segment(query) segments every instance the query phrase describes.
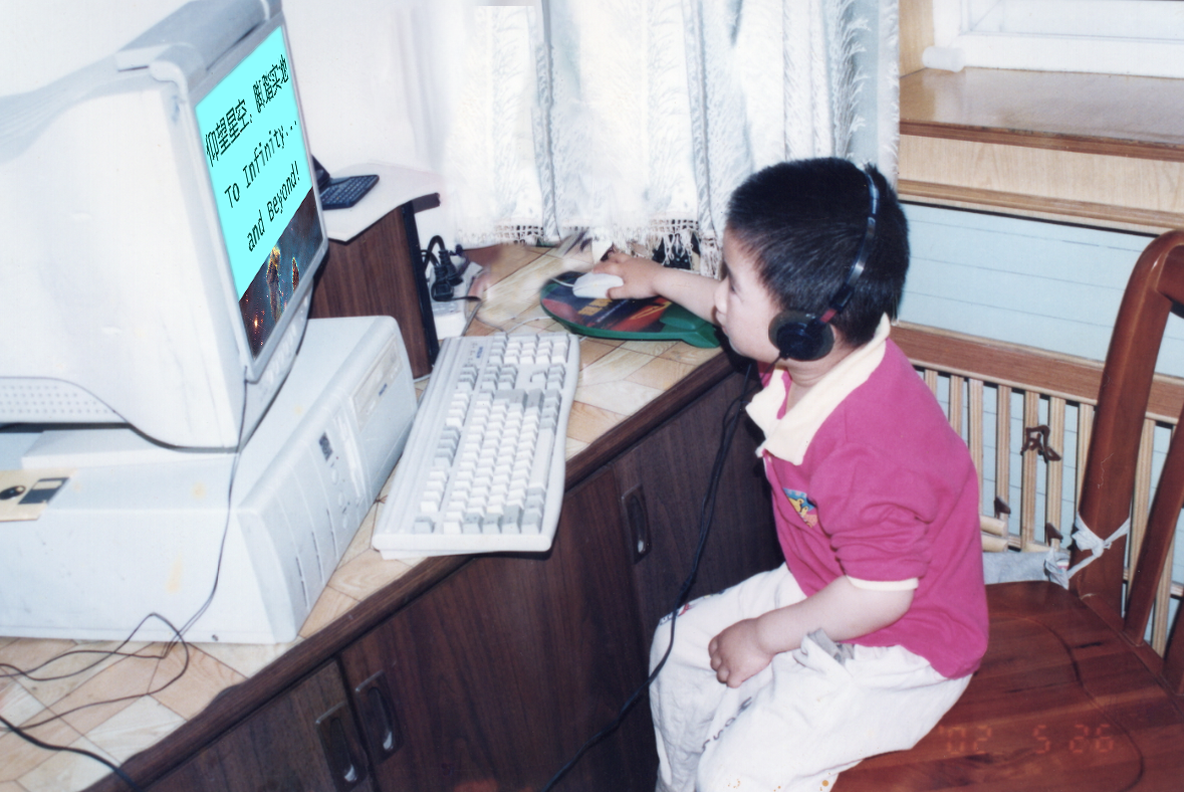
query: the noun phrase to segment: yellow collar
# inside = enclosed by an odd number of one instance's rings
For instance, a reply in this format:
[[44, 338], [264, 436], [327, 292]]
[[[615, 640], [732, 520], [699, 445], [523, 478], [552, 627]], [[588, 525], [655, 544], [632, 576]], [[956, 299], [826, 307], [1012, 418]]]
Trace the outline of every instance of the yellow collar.
[[785, 403], [788, 391], [786, 386], [787, 376], [781, 363], [775, 367], [767, 386], [753, 398], [747, 409], [748, 413], [765, 434], [766, 440], [757, 450], [758, 455], [765, 451], [792, 464], [801, 464], [813, 438], [822, 424], [844, 399], [867, 380], [883, 360], [891, 325], [886, 314], [882, 319], [872, 340], [849, 354], [822, 377], [809, 393], [780, 419], [776, 417]]

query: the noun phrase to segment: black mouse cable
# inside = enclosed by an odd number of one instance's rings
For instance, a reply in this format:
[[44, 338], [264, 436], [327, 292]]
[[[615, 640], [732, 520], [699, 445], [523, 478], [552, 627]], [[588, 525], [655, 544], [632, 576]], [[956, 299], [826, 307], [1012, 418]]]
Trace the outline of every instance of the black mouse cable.
[[731, 444], [742, 415], [752, 368], [751, 362], [746, 369], [740, 393], [730, 404], [724, 415], [723, 435], [712, 467], [707, 490], [701, 504], [698, 541], [689, 573], [681, 585], [675, 605], [670, 614], [670, 631], [669, 642], [662, 657], [646, 679], [626, 700], [613, 720], [586, 741], [568, 761], [547, 783], [539, 792], [549, 792], [578, 762], [589, 750], [617, 729], [628, 714], [656, 679], [672, 652], [674, 641], [674, 632], [679, 609], [684, 605], [696, 579], [714, 513], [718, 486]]

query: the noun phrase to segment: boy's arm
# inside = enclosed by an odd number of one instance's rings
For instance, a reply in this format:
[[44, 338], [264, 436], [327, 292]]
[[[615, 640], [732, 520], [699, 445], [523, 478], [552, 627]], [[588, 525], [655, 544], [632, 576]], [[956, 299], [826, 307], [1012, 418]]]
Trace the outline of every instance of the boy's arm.
[[840, 577], [813, 595], [798, 603], [768, 612], [756, 618], [743, 620], [725, 629], [709, 643], [711, 666], [720, 682], [734, 688], [767, 666], [775, 655], [798, 648], [806, 635], [821, 628], [832, 640], [840, 641], [858, 637], [888, 626], [905, 614], [912, 602], [913, 590], [890, 591], [872, 590], [857, 587], [846, 577]]
[[628, 256], [619, 252], [612, 252], [595, 267], [595, 271], [617, 275], [624, 280], [624, 284], [609, 290], [607, 296], [613, 299], [643, 299], [656, 296], [660, 296], [680, 305], [705, 320], [715, 323], [714, 293], [720, 281], [687, 271], [665, 267], [651, 260]]

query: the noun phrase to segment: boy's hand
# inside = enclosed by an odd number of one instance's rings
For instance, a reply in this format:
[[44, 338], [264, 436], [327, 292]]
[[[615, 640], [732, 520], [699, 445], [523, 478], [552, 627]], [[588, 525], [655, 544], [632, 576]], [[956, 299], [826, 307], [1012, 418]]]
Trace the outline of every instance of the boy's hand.
[[676, 303], [709, 322], [715, 322], [714, 294], [719, 281], [687, 271], [668, 268], [650, 260], [631, 256], [614, 250], [594, 267], [594, 271], [617, 275], [624, 281], [623, 285], [610, 289], [606, 296], [611, 299], [644, 299], [659, 296]]
[[711, 666], [720, 682], [734, 688], [769, 665], [776, 654], [797, 649], [806, 635], [816, 629], [823, 629], [832, 640], [841, 641], [859, 637], [892, 624], [907, 612], [913, 598], [913, 588], [882, 591], [857, 587], [844, 576], [836, 579], [819, 591], [801, 601], [766, 612], [756, 618], [742, 620], [725, 629], [711, 640], [708, 647]]
[[607, 295], [610, 299], [644, 299], [662, 295], [657, 286], [657, 281], [665, 267], [651, 260], [635, 257], [614, 250], [594, 267], [594, 271], [616, 275], [624, 281], [623, 285], [610, 289]]
[[716, 671], [717, 679], [729, 687], [735, 688], [770, 664], [775, 653], [768, 652], [762, 645], [759, 639], [759, 632], [756, 619], [746, 619], [731, 625], [712, 639], [708, 646], [711, 668]]

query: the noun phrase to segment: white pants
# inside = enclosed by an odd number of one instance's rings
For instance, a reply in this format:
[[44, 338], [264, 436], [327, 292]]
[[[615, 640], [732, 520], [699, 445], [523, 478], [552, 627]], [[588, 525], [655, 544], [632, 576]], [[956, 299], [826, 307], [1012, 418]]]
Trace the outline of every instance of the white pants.
[[[674, 622], [675, 646], [649, 693], [660, 761], [658, 792], [709, 792], [738, 789], [748, 792], [818, 792], [831, 788], [839, 773], [866, 757], [914, 746], [955, 702], [969, 683], [969, 677], [953, 680], [940, 676], [924, 659], [900, 647], [854, 647], [855, 655], [841, 663], [808, 638], [798, 650], [777, 655], [771, 665], [733, 690], [718, 682], [709, 664], [708, 642], [730, 624], [805, 599], [804, 593], [784, 566], [755, 576], [726, 591], [696, 600], [684, 607]], [[651, 669], [660, 661], [670, 642], [670, 617], [657, 628], [651, 650]]]

